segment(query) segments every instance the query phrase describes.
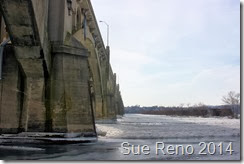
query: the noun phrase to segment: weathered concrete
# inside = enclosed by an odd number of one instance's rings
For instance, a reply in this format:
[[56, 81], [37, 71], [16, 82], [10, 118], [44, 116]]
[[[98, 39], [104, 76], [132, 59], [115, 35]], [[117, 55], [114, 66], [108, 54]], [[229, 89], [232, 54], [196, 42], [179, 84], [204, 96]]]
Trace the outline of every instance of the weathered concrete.
[[29, 0], [22, 0], [24, 1], [14, 0], [9, 1], [7, 0], [1, 0], [0, 7], [1, 5], [1, 12], [3, 15], [7, 29], [8, 32], [11, 37], [11, 41], [16, 45], [31, 46], [35, 46], [40, 44], [40, 42], [38, 30], [34, 16], [34, 12], [31, 1]]
[[[24, 131], [37, 131], [35, 132], [41, 131], [45, 131], [46, 110], [45, 105], [45, 101], [44, 97], [45, 93], [45, 83], [43, 67], [43, 59], [32, 57], [36, 55], [36, 56], [40, 55], [40, 48], [38, 47], [34, 47], [30, 48], [33, 50], [26, 50], [25, 48], [19, 47], [15, 47], [15, 51], [17, 58], [18, 61], [22, 71], [23, 71], [25, 84], [24, 96], [23, 107], [21, 125], [21, 129], [24, 129]], [[23, 53], [26, 55], [21, 55]]]
[[20, 75], [18, 63], [14, 55], [14, 51], [12, 47], [10, 46], [6, 46], [5, 49], [3, 57], [4, 64], [3, 67], [3, 78], [0, 82], [0, 133], [17, 133], [19, 128], [21, 110], [20, 106], [21, 101], [20, 100], [23, 94], [22, 95], [21, 88], [21, 84], [22, 86], [20, 79]]
[[5, 29], [4, 31], [5, 27], [5, 24], [3, 19], [2, 16], [1, 11], [0, 13], [0, 42], [2, 42], [4, 37], [4, 35]]
[[89, 83], [89, 75], [88, 64], [87, 60], [88, 54], [87, 50], [81, 47], [69, 47], [69, 52], [65, 51], [62, 52], [60, 46], [64, 45], [53, 45], [54, 49], [53, 51], [54, 55], [53, 62], [53, 67], [51, 77], [51, 107], [53, 123], [53, 132], [95, 132], [95, 128], [93, 125], [94, 120], [93, 115], [93, 110], [91, 104], [90, 92]]
[[[116, 85], [116, 76], [113, 72], [110, 63], [110, 52], [109, 47], [105, 48], [90, 0], [82, 0], [72, 1], [72, 5], [66, 0], [45, 0], [41, 1], [37, 0], [0, 0], [0, 42], [9, 35], [12, 43], [12, 47], [6, 50], [4, 59], [4, 80], [1, 81], [0, 122], [0, 133], [39, 132], [46, 132], [74, 134], [96, 136], [95, 119], [116, 119], [116, 115], [123, 115], [123, 103], [119, 89]], [[13, 97], [15, 101], [11, 103], [9, 97]], [[6, 53], [11, 55], [6, 57]], [[6, 79], [12, 83], [7, 83]], [[5, 23], [7, 32], [5, 32]], [[14, 91], [10, 90], [14, 87]]]
[[119, 84], [116, 85], [115, 96], [115, 110], [117, 114], [118, 115], [123, 116], [125, 114], [124, 111], [124, 106], [123, 101], [121, 96], [120, 87], [119, 89]]

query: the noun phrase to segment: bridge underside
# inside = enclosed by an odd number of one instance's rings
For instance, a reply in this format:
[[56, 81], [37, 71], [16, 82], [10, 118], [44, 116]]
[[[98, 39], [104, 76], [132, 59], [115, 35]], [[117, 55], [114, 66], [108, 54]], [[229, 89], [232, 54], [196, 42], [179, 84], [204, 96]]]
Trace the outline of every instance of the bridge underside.
[[[11, 1], [1, 0], [1, 11], [3, 15], [6, 25], [7, 30], [13, 44], [12, 50], [11, 52], [5, 51], [7, 58], [9, 53], [10, 54], [15, 57], [18, 64], [16, 68], [15, 72], [18, 72], [17, 81], [15, 85], [21, 88], [10, 88], [19, 90], [16, 90], [21, 92], [24, 94], [19, 94], [13, 93], [19, 100], [15, 102], [18, 103], [12, 111], [16, 113], [15, 117], [9, 117], [7, 112], [5, 113], [6, 115], [1, 114], [1, 118], [10, 118], [5, 122], [1, 122], [2, 129], [6, 129], [5, 123], [6, 125], [11, 126], [11, 119], [18, 120], [15, 125], [10, 129], [18, 129], [18, 131], [45, 131], [45, 115], [46, 111], [45, 106], [45, 101], [43, 98], [45, 89], [44, 82], [45, 84], [44, 70], [43, 68], [44, 64], [44, 60], [41, 53], [41, 48], [39, 36], [33, 10], [31, 1], [26, 0], [22, 1], [15, 0]], [[9, 107], [2, 104], [1, 111]], [[12, 61], [9, 61], [8, 65], [10, 65]], [[4, 83], [5, 79], [1, 82]]]
[[[57, 33], [57, 38], [50, 35], [48, 40], [47, 34], [53, 22], [48, 24], [48, 22], [56, 17], [56, 13], [44, 14], [37, 10], [40, 3], [44, 6], [49, 3], [49, 12], [52, 8], [53, 4], [61, 3], [66, 4], [64, 0], [57, 1], [53, 0], [45, 0], [41, 1], [31, 0], [0, 0], [0, 10], [4, 19], [11, 42], [4, 47], [3, 60], [3, 78], [0, 82], [0, 134], [7, 133], [37, 132], [76, 133], [83, 135], [96, 136], [95, 119], [112, 118], [116, 118], [117, 113], [123, 115], [123, 103], [119, 89], [116, 85], [116, 81], [108, 60], [100, 61], [100, 56], [96, 54], [102, 50], [96, 50], [96, 46], [90, 46], [84, 43], [84, 38], [80, 39], [72, 33], [62, 32], [63, 40], [55, 39], [60, 37], [62, 33]], [[67, 17], [63, 16], [64, 22]], [[56, 11], [60, 10], [60, 6]], [[39, 22], [47, 22], [44, 24]]]

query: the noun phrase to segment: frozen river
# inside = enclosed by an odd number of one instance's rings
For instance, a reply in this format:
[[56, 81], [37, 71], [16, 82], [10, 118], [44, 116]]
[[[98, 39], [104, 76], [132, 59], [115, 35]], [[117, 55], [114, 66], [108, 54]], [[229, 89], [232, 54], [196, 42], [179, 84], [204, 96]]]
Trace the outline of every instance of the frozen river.
[[37, 145], [32, 144], [26, 145], [13, 145], [9, 144], [0, 146], [0, 159], [13, 160], [19, 159], [28, 160], [240, 160], [240, 119], [216, 118], [186, 117], [154, 116], [150, 115], [130, 114], [118, 119], [117, 124], [96, 124], [98, 132], [107, 132], [105, 136], [99, 136], [98, 141], [93, 143], [57, 145], [50, 144], [46, 145], [39, 144]]

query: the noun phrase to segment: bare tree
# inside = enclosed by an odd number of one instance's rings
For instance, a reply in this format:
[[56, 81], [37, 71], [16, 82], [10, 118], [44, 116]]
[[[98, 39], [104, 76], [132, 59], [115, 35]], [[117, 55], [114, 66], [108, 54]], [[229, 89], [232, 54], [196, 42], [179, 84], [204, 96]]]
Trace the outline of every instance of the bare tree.
[[239, 105], [240, 103], [240, 94], [238, 93], [233, 92], [235, 91], [230, 91], [227, 96], [223, 96], [222, 101], [227, 105]]
[[184, 106], [184, 103], [180, 103], [179, 106], [181, 108], [185, 107]]
[[205, 107], [207, 105], [203, 104], [205, 103], [199, 102], [197, 106], [200, 107]]
[[226, 96], [223, 96], [222, 100], [226, 105], [230, 105], [231, 107], [232, 112], [233, 110], [234, 117], [238, 118], [240, 116], [238, 116], [240, 113], [240, 93], [235, 93], [234, 91], [230, 91]]

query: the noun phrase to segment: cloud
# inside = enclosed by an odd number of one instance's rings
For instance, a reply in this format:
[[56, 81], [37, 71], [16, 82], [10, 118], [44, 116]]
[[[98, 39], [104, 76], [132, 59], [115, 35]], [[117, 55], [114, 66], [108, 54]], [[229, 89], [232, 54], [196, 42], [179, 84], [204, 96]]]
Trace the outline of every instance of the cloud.
[[142, 70], [144, 66], [149, 65], [159, 64], [158, 61], [151, 57], [142, 53], [138, 52], [133, 52], [119, 49], [115, 49], [110, 53], [114, 55], [112, 57], [111, 55], [111, 59], [112, 67], [117, 71], [119, 78], [119, 82], [121, 83], [121, 87], [123, 85], [128, 87], [129, 88], [141, 87], [143, 84], [149, 80], [149, 76], [145, 76], [144, 72]]
[[170, 105], [183, 103], [187, 103], [196, 104], [202, 102], [211, 105], [222, 104], [221, 100], [222, 96], [233, 90], [240, 93], [240, 66], [221, 66], [223, 67], [218, 67], [211, 69], [207, 69], [199, 71], [193, 78], [186, 81], [181, 80], [174, 82], [170, 83], [166, 86], [164, 86], [164, 93], [161, 93], [161, 97], [165, 97], [166, 104]]
[[[114, 72], [117, 73], [125, 105], [132, 105], [136, 104], [145, 105], [177, 105], [180, 103], [194, 103], [203, 102], [207, 104], [217, 104], [221, 103], [221, 96], [231, 90], [240, 91], [240, 76], [239, 72], [240, 62], [240, 19], [239, 15], [240, 2], [236, 0], [157, 0], [150, 1], [145, 0], [92, 0], [98, 20], [106, 20], [110, 25], [111, 61]], [[106, 27], [100, 24], [100, 29], [106, 40]]]

